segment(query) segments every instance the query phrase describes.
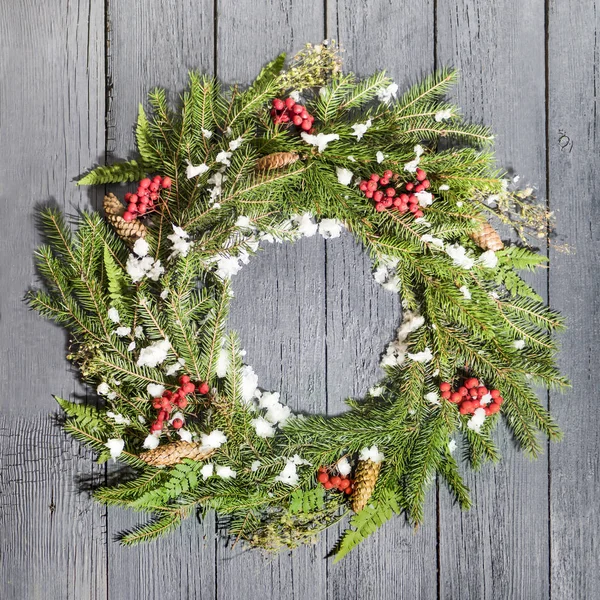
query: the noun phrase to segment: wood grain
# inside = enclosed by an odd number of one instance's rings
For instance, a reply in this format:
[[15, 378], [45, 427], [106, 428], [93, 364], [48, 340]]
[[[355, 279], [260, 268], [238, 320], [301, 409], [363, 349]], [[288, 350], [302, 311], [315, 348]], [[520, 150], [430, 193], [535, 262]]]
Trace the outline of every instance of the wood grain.
[[599, 362], [597, 349], [600, 342], [600, 279], [598, 273], [600, 254], [600, 181], [598, 177], [599, 101], [597, 84], [600, 74], [598, 38], [600, 19], [596, 2], [574, 4], [560, 0], [554, 0], [549, 4], [548, 59], [548, 131], [550, 208], [556, 212], [559, 243], [568, 242], [572, 247], [570, 253], [552, 252], [550, 267], [550, 301], [566, 315], [569, 329], [559, 337], [563, 345], [559, 363], [571, 380], [573, 388], [564, 394], [551, 393], [550, 405], [565, 434], [564, 442], [550, 448], [550, 505], [551, 541], [550, 587], [553, 598], [600, 598], [600, 554], [597, 534], [600, 529], [600, 464], [599, 460], [600, 432], [596, 418]]
[[[111, 160], [130, 156], [135, 148], [132, 125], [137, 117], [138, 105], [156, 85], [168, 90], [170, 99], [175, 102], [186, 84], [188, 71], [194, 69], [212, 73], [214, 65], [213, 3], [206, 0], [174, 2], [163, 0], [140, 2], [109, 2], [109, 75], [108, 148]], [[114, 536], [120, 531], [142, 522], [147, 516], [110, 507], [108, 517], [108, 546], [109, 598], [156, 598], [178, 600], [182, 598], [212, 598], [215, 594], [214, 518], [210, 518], [203, 528], [194, 518], [190, 518], [174, 534], [148, 545], [124, 548], [114, 541]], [[127, 190], [120, 186], [114, 193], [121, 195]]]
[[0, 427], [0, 515], [2, 548], [0, 563], [0, 596], [4, 598], [104, 598], [106, 594], [106, 546], [103, 509], [78, 490], [79, 478], [98, 480], [104, 471], [93, 464], [90, 454], [65, 436], [50, 416], [58, 409], [51, 393], [67, 398], [85, 394], [65, 359], [67, 339], [63, 331], [28, 311], [23, 299], [26, 289], [37, 284], [31, 253], [40, 240], [35, 221], [36, 207], [50, 201], [71, 215], [88, 204], [95, 194], [76, 188], [72, 181], [102, 152], [104, 141], [103, 15], [101, 8], [85, 2], [52, 0], [41, 5], [30, 1], [4, 4], [0, 13], [0, 140], [2, 152], [0, 163], [0, 220], [3, 234], [0, 238], [0, 380], [2, 384]]
[[[437, 57], [439, 64], [459, 66], [462, 76], [454, 95], [466, 118], [489, 125], [497, 134], [495, 147], [499, 165], [515, 171], [520, 177], [520, 183], [534, 185], [540, 198], [545, 198], [545, 152], [544, 3], [538, 0], [529, 0], [517, 4], [509, 0], [486, 4], [472, 0], [463, 0], [451, 4], [438, 3], [437, 28]], [[440, 490], [440, 598], [548, 598], [548, 483], [547, 460], [544, 456], [536, 462], [529, 461], [515, 447], [507, 431], [502, 426], [496, 436], [504, 460], [497, 466], [489, 466], [475, 474], [465, 465], [463, 470], [472, 492], [473, 508], [467, 513], [459, 513], [445, 489]], [[543, 274], [529, 280], [545, 296], [548, 278]]]
[[[394, 336], [401, 318], [400, 297], [385, 290], [373, 280], [370, 260], [360, 245], [347, 232], [341, 239], [326, 241], [327, 283], [327, 367], [328, 413], [343, 412], [345, 397], [361, 397], [384, 375], [379, 366], [380, 355]], [[433, 1], [410, 5], [384, 0], [360, 3], [339, 0], [328, 4], [328, 35], [337, 38], [344, 49], [345, 68], [363, 76], [384, 68], [403, 90], [433, 69]], [[395, 518], [357, 548], [340, 563], [328, 565], [328, 598], [402, 597], [437, 598], [435, 492], [428, 497], [425, 515], [425, 525], [416, 532], [400, 518]], [[344, 527], [328, 532], [328, 544], [333, 547]], [[417, 47], [406, 33], [403, 23], [410, 24], [411, 36], [422, 41]], [[381, 27], [386, 23], [395, 23], [393, 27]]]

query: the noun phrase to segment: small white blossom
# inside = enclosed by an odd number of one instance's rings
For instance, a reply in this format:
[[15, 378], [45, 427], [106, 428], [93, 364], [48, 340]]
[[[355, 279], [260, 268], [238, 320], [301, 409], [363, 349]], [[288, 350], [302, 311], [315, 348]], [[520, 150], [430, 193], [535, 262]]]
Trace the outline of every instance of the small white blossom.
[[203, 480], [206, 480], [214, 474], [214, 465], [211, 463], [207, 463], [201, 468], [200, 472], [203, 478]]
[[106, 382], [102, 382], [97, 386], [97, 390], [96, 390], [99, 395], [106, 395], [110, 392], [110, 388], [108, 384]]
[[494, 269], [498, 263], [498, 258], [493, 250], [489, 250], [481, 254], [477, 262], [482, 266], [486, 268]]
[[377, 96], [380, 102], [382, 102], [386, 104], [390, 104], [397, 94], [398, 90], [398, 84], [392, 82], [387, 86], [383, 87], [378, 91]]
[[159, 441], [159, 436], [153, 434], [149, 434], [145, 439], [144, 443], [143, 444], [143, 448], [151, 450], [156, 448], [159, 444], [160, 440]]
[[120, 439], [113, 438], [106, 441], [105, 446], [109, 449], [111, 457], [115, 460], [118, 458], [123, 451], [125, 444], [124, 440]]
[[350, 185], [353, 176], [353, 172], [345, 168], [336, 167], [337, 178], [339, 183], [346, 186]]
[[167, 357], [168, 351], [171, 347], [168, 339], [155, 342], [148, 346], [142, 349], [139, 356], [136, 364], [140, 367], [146, 366], [149, 367], [155, 367], [163, 362]]
[[229, 148], [232, 152], [238, 149], [244, 141], [242, 136], [239, 136], [239, 137], [229, 142]]
[[111, 411], [107, 411], [106, 413], [107, 417], [112, 418], [115, 422], [117, 424], [128, 425], [131, 423], [130, 419], [118, 413], [115, 413]]
[[162, 396], [165, 390], [165, 386], [158, 384], [151, 383], [147, 385], [147, 391], [153, 399], [154, 398], [158, 398]]
[[434, 404], [439, 405], [440, 403], [440, 399], [437, 393], [438, 392], [430, 392], [424, 395], [424, 399], [431, 404]]
[[353, 130], [352, 135], [356, 136], [358, 142], [360, 141], [368, 129], [371, 127], [372, 123], [371, 119], [369, 119], [364, 123], [359, 123], [351, 126]]
[[467, 270], [471, 269], [474, 263], [474, 259], [466, 255], [466, 249], [462, 246], [458, 244], [448, 245], [446, 248], [446, 252], [451, 259], [452, 257], [453, 263], [456, 266], [461, 267]]
[[513, 347], [518, 350], [520, 350], [524, 348], [525, 346], [525, 340], [521, 339], [517, 340], [516, 339], [513, 343]]
[[327, 239], [331, 239], [340, 237], [343, 226], [343, 223], [336, 219], [322, 219], [319, 224], [319, 232], [323, 238]]
[[131, 327], [121, 326], [116, 329], [115, 332], [119, 337], [123, 337], [129, 335], [131, 332]]
[[301, 135], [302, 139], [307, 143], [316, 147], [319, 153], [321, 153], [326, 149], [328, 144], [333, 141], [339, 140], [339, 134], [329, 134], [319, 133], [315, 135], [310, 134], [306, 132], [302, 132]]
[[337, 463], [337, 469], [340, 474], [340, 475], [345, 476], [349, 475], [351, 472], [352, 468], [347, 458], [343, 456]]
[[188, 430], [184, 428], [181, 428], [177, 430], [177, 432], [181, 440], [187, 442], [192, 442], [192, 433]]
[[145, 239], [140, 237], [136, 241], [133, 246], [133, 251], [138, 257], [142, 258], [148, 255], [149, 249], [149, 244]]
[[210, 449], [217, 449], [227, 442], [227, 437], [222, 431], [218, 430], [214, 430], [209, 434], [202, 434], [200, 440], [203, 448]]
[[379, 164], [383, 162], [385, 158], [383, 152], [379, 151], [376, 154], [376, 159]]
[[301, 215], [293, 215], [291, 218], [293, 222], [297, 224], [297, 230], [299, 234], [306, 237], [310, 237], [314, 236], [317, 232], [318, 228], [318, 224], [313, 221], [311, 213], [304, 213]]
[[485, 420], [485, 410], [482, 408], [477, 408], [474, 412], [473, 416], [469, 420], [467, 423], [467, 427], [475, 432], [479, 433], [483, 424]]
[[113, 307], [109, 308], [108, 313], [107, 313], [110, 320], [115, 323], [119, 323], [120, 319], [120, 317], [119, 313], [117, 309]]
[[230, 166], [230, 159], [232, 155], [232, 152], [222, 151], [220, 152], [219, 152], [215, 158], [215, 161], [223, 164], [226, 166]]
[[460, 287], [459, 290], [463, 295], [465, 299], [470, 300], [472, 297], [470, 291], [466, 285], [464, 285]]
[[209, 167], [204, 163], [198, 165], [194, 165], [189, 162], [186, 168], [186, 175], [188, 179], [196, 177], [205, 173], [209, 170]]
[[262, 417], [258, 417], [251, 420], [251, 424], [255, 429], [257, 436], [263, 438], [267, 438], [275, 436], [275, 427], [268, 421]]
[[237, 473], [229, 466], [225, 466], [217, 465], [216, 468], [216, 475], [224, 479], [236, 478]]
[[369, 448], [365, 447], [360, 451], [359, 458], [360, 461], [370, 460], [376, 463], [381, 463], [385, 458], [383, 453], [379, 452], [378, 448], [375, 444]]
[[407, 353], [408, 358], [416, 362], [423, 363], [429, 362], [433, 359], [433, 355], [430, 348], [426, 347], [423, 351], [415, 353]]
[[450, 119], [453, 116], [451, 107], [447, 109], [444, 109], [436, 112], [434, 116], [436, 122], [441, 122], [441, 121]]

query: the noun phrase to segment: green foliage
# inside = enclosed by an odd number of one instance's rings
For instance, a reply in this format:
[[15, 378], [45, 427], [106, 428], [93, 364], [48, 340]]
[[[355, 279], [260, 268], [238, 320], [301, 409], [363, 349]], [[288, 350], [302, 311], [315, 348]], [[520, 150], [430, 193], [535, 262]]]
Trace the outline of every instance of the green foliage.
[[[336, 554], [336, 562], [393, 516], [403, 511], [412, 523], [421, 523], [427, 491], [438, 474], [463, 510], [472, 503], [448, 441], [462, 436], [465, 457], [474, 468], [501, 459], [492, 434], [503, 419], [521, 447], [532, 456], [541, 452], [541, 435], [558, 440], [560, 431], [530, 386], [566, 387], [567, 381], [556, 368], [557, 334], [565, 323], [516, 272], [541, 268], [546, 259], [527, 248], [511, 246], [497, 253], [498, 267], [485, 268], [469, 235], [483, 219], [481, 197], [502, 192], [503, 184], [491, 151], [481, 148], [493, 139], [486, 128], [461, 121], [457, 108], [443, 100], [457, 73], [443, 69], [388, 104], [377, 99], [392, 82], [381, 72], [362, 80], [339, 71], [334, 48], [308, 48], [286, 72], [283, 54], [265, 67], [252, 86], [224, 91], [214, 78], [194, 73], [177, 109], [169, 105], [164, 89], [150, 93], [148, 117], [141, 105], [135, 131], [140, 160], [95, 168], [79, 184], [132, 182], [153, 171], [172, 178], [172, 190], [162, 193], [158, 209], [147, 222], [149, 253], [143, 261], [164, 268], [164, 275], [133, 281], [127, 269], [139, 261], [99, 214], [81, 214], [73, 228], [57, 210], [43, 210], [39, 217], [45, 240], [34, 256], [44, 287], [27, 295], [31, 307], [69, 330], [70, 358], [93, 389], [103, 383], [105, 408], [99, 409], [57, 399], [67, 415], [66, 430], [98, 453], [100, 461], [110, 459], [107, 440], [125, 440], [119, 460], [134, 468], [136, 478], [95, 491], [100, 502], [152, 513], [155, 519], [121, 536], [125, 545], [150, 540], [173, 529], [195, 510], [215, 510], [227, 520], [231, 534], [251, 545], [272, 550], [308, 543], [348, 512], [346, 496], [314, 483], [318, 465], [332, 470], [343, 455], [354, 464], [361, 449], [375, 445], [386, 456], [370, 505], [352, 518]], [[346, 414], [288, 419], [272, 436], [258, 437], [254, 420], [267, 412], [248, 401], [248, 378], [238, 337], [225, 329], [232, 289], [228, 276], [254, 253], [261, 239], [297, 240], [296, 216], [308, 213], [319, 219], [340, 219], [380, 267], [390, 268], [399, 283], [405, 308], [422, 316], [425, 322], [402, 341], [402, 353], [432, 352], [431, 362], [408, 359], [386, 368], [380, 394], [350, 401]], [[186, 430], [196, 438], [219, 429], [228, 439], [207, 462], [186, 461], [160, 470], [138, 458], [157, 414], [147, 388], [151, 383], [175, 392], [182, 373], [210, 384], [210, 397], [190, 394], [182, 411]], [[424, 146], [420, 166], [426, 170], [435, 202], [426, 209], [426, 223], [395, 211], [376, 212], [355, 184], [341, 185], [337, 169], [352, 170], [354, 182], [389, 168], [399, 174], [399, 184], [412, 178], [403, 165], [415, 158], [415, 144]], [[442, 380], [459, 380], [467, 371], [500, 390], [505, 400], [501, 414], [488, 417], [480, 431], [474, 431], [452, 403], [427, 400]], [[307, 110], [316, 117], [314, 131], [339, 135], [321, 152], [305, 142], [294, 128], [274, 124], [269, 113], [271, 102], [304, 79], [324, 88], [305, 91]], [[279, 170], [256, 172], [256, 161], [271, 152], [295, 152], [300, 159]], [[139, 358], [152, 343], [169, 340], [165, 358], [152, 368]], [[470, 270], [457, 265], [442, 248], [458, 242], [475, 261]], [[173, 225], [184, 228], [191, 246], [178, 254], [172, 246]], [[207, 463], [231, 468], [237, 476], [227, 479], [200, 471]], [[279, 476], [295, 456], [297, 483], [287, 486]], [[206, 173], [188, 179], [188, 165], [206, 164]], [[166, 425], [160, 444], [179, 439], [171, 425]], [[371, 122], [360, 142], [351, 126]], [[119, 310], [119, 324], [108, 317], [111, 306]], [[440, 110], [449, 118], [435, 119]]]

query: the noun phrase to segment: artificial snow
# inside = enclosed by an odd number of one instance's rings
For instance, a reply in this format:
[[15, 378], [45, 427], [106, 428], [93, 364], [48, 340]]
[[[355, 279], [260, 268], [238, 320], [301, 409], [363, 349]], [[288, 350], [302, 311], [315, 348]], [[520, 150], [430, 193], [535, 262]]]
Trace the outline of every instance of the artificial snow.
[[109, 308], [108, 313], [107, 313], [110, 320], [115, 323], [119, 323], [120, 319], [119, 313], [117, 309], [113, 307]]
[[336, 464], [338, 472], [343, 476], [348, 476], [351, 472], [352, 468], [347, 458], [343, 457]]
[[340, 237], [342, 229], [344, 226], [342, 222], [336, 219], [324, 219], [319, 222], [318, 230], [322, 237], [326, 239], [331, 239]]
[[205, 173], [209, 170], [209, 167], [204, 163], [198, 165], [194, 165], [189, 162], [186, 168], [186, 175], [188, 179], [193, 178]]
[[336, 171], [337, 177], [339, 183], [346, 186], [350, 185], [353, 176], [353, 172], [346, 168], [336, 167]]
[[434, 116], [436, 122], [441, 122], [441, 121], [450, 119], [453, 116], [451, 107], [447, 109], [444, 109], [436, 112]]
[[224, 479], [236, 478], [237, 473], [229, 466], [225, 466], [217, 465], [216, 468], [216, 475]]
[[203, 466], [200, 471], [200, 472], [203, 478], [203, 480], [206, 480], [214, 474], [214, 465], [211, 463], [210, 463], [203, 465]]
[[138, 257], [142, 258], [148, 255], [149, 249], [149, 245], [147, 241], [143, 238], [138, 238], [132, 247], [133, 251]]
[[360, 123], [352, 125], [353, 133], [350, 134], [356, 136], [358, 142], [360, 141], [368, 129], [371, 127], [372, 123], [371, 119], [369, 119], [364, 123]]
[[163, 362], [167, 357], [167, 353], [171, 346], [167, 339], [155, 342], [148, 346], [141, 349], [140, 354], [136, 363], [138, 367], [155, 367]]
[[397, 94], [398, 90], [398, 84], [393, 82], [386, 86], [380, 88], [377, 94], [378, 100], [386, 104], [390, 104]]
[[97, 386], [97, 390], [96, 390], [99, 395], [106, 395], [110, 392], [110, 388], [108, 384], [106, 382], [102, 382]]
[[230, 166], [230, 159], [232, 155], [232, 152], [222, 151], [220, 152], [219, 152], [215, 158], [215, 161], [223, 164], [226, 166]]
[[319, 153], [321, 153], [326, 149], [328, 144], [333, 141], [339, 140], [339, 134], [329, 134], [319, 133], [315, 135], [310, 134], [306, 132], [302, 132], [301, 135], [302, 139], [307, 143], [316, 147]]
[[144, 443], [143, 444], [143, 448], [151, 450], [156, 448], [159, 444], [160, 440], [159, 441], [159, 436], [153, 434], [149, 434], [145, 439]]
[[220, 447], [227, 442], [227, 437], [222, 431], [218, 430], [214, 430], [209, 434], [201, 434], [201, 444], [203, 448], [210, 449], [216, 449]]
[[301, 215], [292, 215], [291, 220], [297, 224], [297, 232], [301, 235], [305, 237], [310, 237], [314, 236], [317, 232], [319, 225], [313, 221], [313, 215], [310, 213], [304, 213]]
[[263, 438], [273, 437], [275, 434], [275, 427], [268, 421], [262, 417], [258, 417], [251, 420], [251, 424], [255, 429], [257, 436]]
[[381, 463], [384, 459], [384, 454], [378, 451], [378, 446], [374, 445], [369, 448], [365, 447], [361, 450], [359, 456], [359, 460], [363, 461], [370, 460], [376, 463]]
[[376, 156], [377, 163], [381, 163], [384, 161], [385, 157], [382, 151], [377, 151]]
[[131, 328], [126, 326], [121, 326], [116, 329], [115, 332], [117, 336], [122, 337], [129, 335], [131, 332]]
[[416, 362], [423, 363], [427, 363], [433, 359], [433, 355], [430, 348], [426, 347], [423, 351], [415, 353], [407, 353], [407, 357], [412, 360]]
[[454, 244], [446, 246], [446, 252], [451, 259], [452, 257], [453, 263], [456, 266], [461, 267], [467, 270], [471, 269], [474, 263], [474, 259], [468, 256], [466, 249], [462, 246], [458, 244]]
[[162, 396], [165, 390], [165, 386], [158, 384], [151, 383], [147, 385], [147, 391], [150, 395], [153, 398], [157, 398]]
[[467, 427], [475, 432], [479, 433], [483, 424], [485, 420], [485, 410], [482, 408], [477, 408], [474, 412], [473, 416], [469, 420], [467, 423]]
[[403, 320], [400, 327], [397, 332], [397, 338], [388, 345], [380, 364], [383, 367], [389, 367], [403, 364], [407, 355], [408, 344], [406, 340], [410, 334], [420, 328], [424, 323], [424, 317], [416, 313], [410, 311], [406, 311], [403, 316]]
[[486, 268], [494, 269], [498, 263], [498, 258], [493, 250], [489, 250], [481, 254], [477, 262], [482, 266]]
[[459, 290], [463, 295], [464, 298], [468, 300], [471, 300], [472, 296], [470, 292], [470, 291], [466, 285], [464, 285], [460, 287]]
[[111, 457], [115, 460], [118, 458], [123, 451], [125, 444], [124, 440], [120, 439], [113, 438], [106, 441], [105, 446], [109, 449]]
[[107, 411], [106, 413], [107, 417], [112, 418], [115, 422], [117, 424], [128, 425], [131, 423], [130, 419], [118, 413], [115, 413], [111, 411]]

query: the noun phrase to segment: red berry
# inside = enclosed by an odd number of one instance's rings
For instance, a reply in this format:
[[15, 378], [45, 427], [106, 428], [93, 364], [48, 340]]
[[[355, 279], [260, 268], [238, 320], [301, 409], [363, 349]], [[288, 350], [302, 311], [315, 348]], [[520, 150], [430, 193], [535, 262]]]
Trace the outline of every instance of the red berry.
[[336, 486], [340, 485], [341, 479], [342, 478], [336, 475], [332, 477], [331, 478], [330, 480], [333, 485], [333, 486], [338, 487]]
[[422, 186], [423, 184], [424, 189], [428, 189], [430, 186], [431, 185], [429, 180], [426, 179], [422, 181]]
[[497, 402], [492, 402], [492, 403], [487, 406], [489, 407], [487, 407], [490, 413], [490, 414], [494, 414], [500, 411], [501, 407], [500, 404], [496, 403]]
[[460, 396], [466, 396], [468, 393], [468, 389], [464, 386], [462, 386], [458, 388], [458, 392], [462, 395]]
[[323, 486], [328, 490], [333, 488], [334, 487], [332, 483], [328, 480], [329, 481], [324, 482]]
[[154, 409], [158, 410], [162, 408], [162, 400], [161, 398], [158, 398], [154, 399], [152, 404]]
[[424, 188], [422, 184], [419, 184], [415, 186], [414, 191], [417, 193], [421, 192], [425, 189]]
[[329, 477], [327, 473], [325, 472], [320, 472], [317, 477], [318, 481], [323, 484], [329, 481]]
[[472, 413], [475, 409], [475, 405], [472, 401], [464, 400], [460, 405], [460, 406], [459, 410], [461, 414], [467, 414]]
[[189, 383], [191, 379], [190, 378], [188, 375], [181, 375], [178, 379], [179, 383], [182, 384]]
[[480, 386], [477, 388], [478, 394], [481, 397], [487, 394], [488, 394], [488, 389], [484, 386]]
[[407, 182], [405, 185], [405, 189], [408, 191], [412, 191], [414, 187], [414, 184], [411, 182]]
[[349, 479], [345, 478], [342, 478], [338, 487], [339, 487], [339, 489], [343, 491], [344, 490], [350, 486], [350, 482]]
[[378, 212], [383, 212], [385, 209], [386, 208], [382, 201], [380, 202], [375, 205], [375, 210]]
[[173, 420], [172, 425], [175, 429], [179, 429], [183, 427], [184, 423], [182, 419], [178, 418], [177, 418]]
[[138, 187], [138, 188], [136, 191], [137, 196], [141, 199], [141, 198], [145, 197], [148, 193], [147, 189], [140, 187]]
[[295, 115], [292, 120], [294, 125], [299, 126], [300, 126], [303, 124], [303, 120], [299, 115]]
[[419, 181], [424, 181], [426, 178], [426, 172], [419, 168], [417, 168], [416, 171], [416, 179]]
[[395, 189], [391, 187], [388, 187], [385, 191], [386, 195], [389, 197], [393, 197], [396, 193]]
[[500, 391], [496, 389], [492, 389], [490, 393], [492, 397], [492, 398], [496, 399], [497, 398], [500, 396]]
[[135, 217], [134, 216], [131, 212], [127, 211], [126, 210], [123, 214], [123, 219], [127, 222], [133, 221]]
[[391, 197], [386, 197], [382, 202], [385, 208], [389, 208], [391, 207], [393, 202]]
[[137, 209], [139, 214], [141, 215], [145, 214], [147, 210], [147, 206], [145, 203], [143, 204], [140, 203]]
[[446, 391], [441, 392], [441, 397], [445, 399], [450, 399], [451, 395], [451, 392], [448, 390]]
[[160, 421], [163, 421], [167, 419], [169, 414], [169, 411], [162, 409], [158, 414], [157, 418], [159, 422]]
[[368, 191], [367, 190], [367, 182], [365, 181], [361, 181], [359, 187], [360, 190], [364, 192]]
[[130, 192], [125, 194], [124, 198], [126, 202], [130, 202], [129, 201], [132, 195], [132, 192], [131, 194]]
[[464, 383], [465, 387], [468, 389], [474, 388], [479, 386], [479, 382], [478, 379], [474, 378], [468, 378]]
[[389, 179], [384, 177], [383, 177], [379, 180], [380, 185], [384, 186], [389, 184]]
[[148, 178], [144, 178], [139, 182], [139, 186], [144, 189], [148, 188], [150, 186], [151, 182], [152, 181]]
[[161, 408], [163, 409], [170, 410], [171, 408], [171, 402], [169, 398], [167, 398], [163, 397], [161, 400]]
[[392, 171], [390, 170], [385, 170], [383, 176], [388, 179], [392, 177], [393, 175]]
[[160, 195], [156, 192], [153, 192], [149, 194], [149, 197], [151, 201], [155, 201], [158, 200], [159, 196]]
[[277, 98], [273, 100], [272, 104], [274, 108], [278, 111], [284, 110], [285, 106], [285, 105], [284, 101], [278, 98]]
[[133, 214], [135, 214], [137, 211], [137, 204], [132, 202], [128, 205], [127, 210], [127, 211]]
[[424, 212], [423, 211], [419, 209], [414, 214], [415, 218], [422, 218], [424, 216]]
[[179, 398], [177, 404], [180, 407], [178, 408], [184, 409], [187, 407], [188, 403], [187, 399], [185, 397], [183, 398]]
[[478, 396], [477, 388], [471, 388], [469, 391], [469, 395], [473, 398], [477, 398]]
[[450, 401], [454, 403], [459, 403], [462, 399], [462, 398], [461, 394], [457, 392], [454, 392], [451, 394]]
[[348, 495], [350, 495], [353, 491], [352, 485], [351, 487], [350, 485], [344, 489], [344, 493]]
[[303, 130], [308, 131], [310, 130], [312, 126], [310, 122], [305, 120], [305, 121], [302, 122], [301, 127]]
[[373, 199], [377, 202], [381, 201], [383, 198], [384, 193], [380, 190], [377, 191], [373, 193]]
[[185, 395], [194, 393], [195, 389], [195, 387], [193, 383], [188, 382], [188, 383], [183, 384], [182, 388]]
[[156, 192], [159, 190], [160, 186], [158, 183], [154, 182], [152, 182], [149, 187], [150, 191], [152, 192]]
[[307, 112], [304, 108], [300, 114], [300, 115], [304, 121], [305, 120], [310, 119], [310, 116], [308, 112]]
[[153, 432], [161, 431], [163, 427], [163, 426], [162, 422], [155, 421], [151, 426], [150, 431]]
[[501, 406], [504, 401], [504, 399], [500, 396], [496, 398], [495, 398], [494, 402], [500, 406]]
[[370, 177], [371, 181], [378, 182], [380, 178], [378, 174], [373, 173]]
[[414, 204], [410, 204], [409, 208], [410, 212], [415, 213], [419, 211], [418, 205], [413, 203]]
[[207, 382], [202, 382], [198, 385], [197, 389], [199, 394], [203, 395], [207, 395], [209, 393], [210, 389], [210, 388]]
[[292, 112], [297, 115], [299, 115], [305, 110], [303, 106], [299, 104], [295, 104], [292, 109]]
[[296, 103], [294, 99], [290, 97], [289, 97], [285, 100], [285, 104], [288, 109], [292, 109], [294, 107]]
[[323, 472], [327, 472], [327, 467], [324, 466], [320, 466], [318, 470], [320, 473]]
[[367, 184], [367, 190], [375, 192], [377, 189], [377, 184], [375, 180], [370, 180]]
[[161, 181], [162, 181], [162, 177], [160, 175], [156, 175], [152, 180], [152, 182], [156, 183], [160, 185]]
[[402, 203], [399, 197], [395, 197], [394, 199], [393, 197], [393, 203], [395, 207], [400, 208], [402, 204]]

